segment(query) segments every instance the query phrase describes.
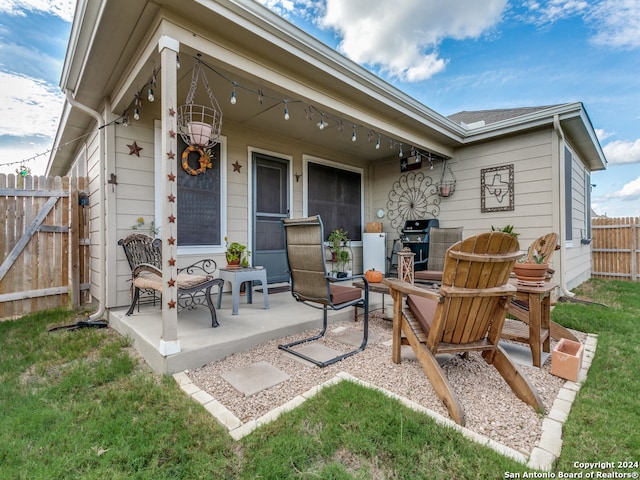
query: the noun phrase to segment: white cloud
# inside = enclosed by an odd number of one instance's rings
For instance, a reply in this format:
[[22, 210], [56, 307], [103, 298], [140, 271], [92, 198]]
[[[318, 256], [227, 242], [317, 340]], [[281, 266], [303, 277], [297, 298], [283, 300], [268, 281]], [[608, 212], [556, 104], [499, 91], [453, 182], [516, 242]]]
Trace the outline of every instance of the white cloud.
[[485, 0], [470, 2], [466, 0], [450, 0], [446, 2], [425, 2], [421, 0], [407, 0], [398, 8], [386, 0], [327, 0], [325, 13], [318, 23], [321, 27], [334, 29], [342, 39], [338, 47], [340, 51], [357, 63], [379, 67], [382, 72], [406, 81], [418, 81], [427, 79], [444, 69], [447, 60], [439, 57], [437, 47], [444, 38], [462, 39], [476, 38], [486, 33], [499, 22], [507, 0]]
[[602, 129], [596, 128], [595, 131], [597, 137], [600, 142], [601, 142], [615, 134]]
[[595, 32], [590, 42], [607, 47], [628, 49], [640, 47], [640, 3], [636, 0], [604, 0], [587, 2], [582, 0], [528, 0], [523, 5], [527, 11], [523, 16], [526, 21], [539, 25], [554, 23], [563, 19], [574, 17], [581, 17]]
[[0, 0], [0, 12], [15, 15], [19, 15], [23, 16], [28, 12], [39, 12], [57, 16], [68, 22], [72, 21], [75, 8], [76, 0]]
[[52, 137], [56, 134], [58, 120], [61, 112], [64, 97], [58, 88], [43, 81], [22, 75], [0, 72], [0, 104], [2, 108], [0, 116], [0, 136], [30, 136], [39, 135]]
[[539, 1], [531, 0], [524, 2], [523, 6], [528, 9], [527, 20], [537, 24], [553, 23], [562, 19], [577, 15], [587, 12], [589, 8], [589, 3], [585, 1], [575, 0], [555, 0]]
[[640, 197], [640, 176], [634, 180], [624, 185], [620, 191], [613, 194], [615, 196], [623, 197], [627, 199], [636, 199]]
[[0, 142], [0, 173], [14, 173], [22, 165], [27, 166], [33, 175], [44, 175], [50, 154], [49, 152], [54, 141], [50, 138], [31, 138], [9, 143], [5, 142]]
[[640, 139], [633, 141], [612, 141], [603, 146], [603, 151], [610, 165], [623, 164], [640, 163]]
[[618, 48], [627, 48], [631, 49], [640, 47], [640, 3], [636, 0], [603, 0], [594, 6], [588, 18], [597, 27], [597, 32], [592, 41], [596, 44]]

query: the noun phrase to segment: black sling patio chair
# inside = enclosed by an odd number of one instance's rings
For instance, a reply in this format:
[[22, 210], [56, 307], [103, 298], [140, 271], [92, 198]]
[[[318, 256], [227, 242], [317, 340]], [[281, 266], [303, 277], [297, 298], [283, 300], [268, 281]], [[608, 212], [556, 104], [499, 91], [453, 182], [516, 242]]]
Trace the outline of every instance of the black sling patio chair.
[[[367, 279], [360, 275], [349, 278], [333, 278], [327, 274], [324, 250], [324, 230], [320, 216], [292, 219], [282, 219], [285, 231], [287, 263], [291, 278], [291, 289], [293, 297], [298, 301], [310, 306], [323, 310], [323, 325], [319, 334], [287, 344], [280, 344], [278, 348], [321, 367], [325, 367], [364, 350], [368, 341], [369, 289]], [[328, 309], [339, 310], [353, 306], [364, 308], [363, 337], [361, 345], [356, 349], [325, 361], [315, 359], [291, 348], [301, 344], [321, 339], [326, 334], [328, 319]], [[361, 278], [364, 283], [364, 289], [337, 284], [354, 278]]]

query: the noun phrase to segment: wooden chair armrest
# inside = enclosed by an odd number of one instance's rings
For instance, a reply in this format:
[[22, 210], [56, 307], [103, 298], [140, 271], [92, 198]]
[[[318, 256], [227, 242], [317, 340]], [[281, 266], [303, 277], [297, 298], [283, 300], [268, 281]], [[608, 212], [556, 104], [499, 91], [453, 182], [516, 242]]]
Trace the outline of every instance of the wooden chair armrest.
[[481, 296], [485, 297], [498, 296], [511, 296], [515, 294], [518, 288], [508, 283], [502, 286], [490, 288], [478, 289], [463, 288], [452, 286], [442, 286], [441, 289], [442, 294], [446, 297], [474, 297]]
[[404, 281], [399, 279], [391, 278], [383, 278], [383, 283], [389, 287], [391, 295], [395, 297], [394, 291], [404, 294], [411, 294], [416, 295], [434, 300], [441, 303], [443, 297], [435, 290], [422, 288], [413, 284]]

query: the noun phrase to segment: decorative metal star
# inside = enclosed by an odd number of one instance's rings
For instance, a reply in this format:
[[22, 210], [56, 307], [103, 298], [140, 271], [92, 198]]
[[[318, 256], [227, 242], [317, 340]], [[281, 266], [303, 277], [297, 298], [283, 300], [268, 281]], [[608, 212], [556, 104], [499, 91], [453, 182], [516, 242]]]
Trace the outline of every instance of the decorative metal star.
[[135, 140], [133, 143], [134, 144], [127, 145], [129, 148], [129, 155], [133, 155], [134, 154], [139, 157], [140, 157], [140, 152], [143, 148], [138, 146]]
[[232, 163], [233, 169], [233, 171], [236, 172], [241, 173], [241, 169], [242, 165], [239, 164], [237, 160], [233, 165]]
[[171, 149], [167, 154], [168, 159], [175, 159], [175, 154]]
[[176, 198], [173, 194], [172, 194], [168, 196], [168, 201], [172, 203], [174, 203]]
[[173, 300], [172, 300], [168, 302], [168, 305], [170, 309], [176, 308], [176, 302]]
[[174, 237], [170, 237], [168, 240], [168, 244], [171, 245], [175, 245], [175, 239]]
[[168, 262], [169, 266], [175, 266], [176, 262], [177, 261], [173, 258], [169, 259]]
[[175, 174], [171, 173], [169, 174], [168, 175], [168, 180], [172, 182], [174, 182], [176, 178]]
[[168, 217], [169, 223], [175, 223], [176, 217], [173, 215], [172, 215]]
[[168, 285], [171, 287], [175, 286], [175, 280], [171, 278], [168, 282]]
[[172, 128], [169, 132], [169, 136], [172, 138], [175, 138], [176, 137], [176, 133]]
[[169, 107], [169, 115], [173, 117], [174, 115], [175, 117], [175, 113], [176, 113], [174, 109], [173, 108], [172, 106], [170, 109]]

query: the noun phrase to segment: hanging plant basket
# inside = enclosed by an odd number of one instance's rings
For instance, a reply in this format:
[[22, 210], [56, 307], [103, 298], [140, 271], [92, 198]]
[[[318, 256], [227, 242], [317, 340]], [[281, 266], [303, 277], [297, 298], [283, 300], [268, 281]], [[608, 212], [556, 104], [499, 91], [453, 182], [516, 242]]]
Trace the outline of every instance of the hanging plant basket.
[[[178, 107], [177, 118], [177, 124], [178, 132], [187, 145], [194, 147], [205, 149], [212, 149], [219, 141], [222, 125], [222, 112], [219, 105], [210, 88], [206, 77], [202, 69], [202, 64], [198, 56], [192, 72], [192, 78], [190, 88], [186, 98], [185, 104]], [[210, 106], [194, 104], [194, 99], [198, 82], [201, 77], [210, 102]]]
[[441, 182], [437, 184], [438, 190], [438, 194], [442, 197], [448, 197], [452, 195], [455, 191], [456, 183], [455, 181], [444, 181], [446, 182]]
[[456, 186], [456, 179], [446, 159], [443, 162], [443, 169], [440, 181], [436, 185], [440, 197], [450, 197], [455, 192]]

